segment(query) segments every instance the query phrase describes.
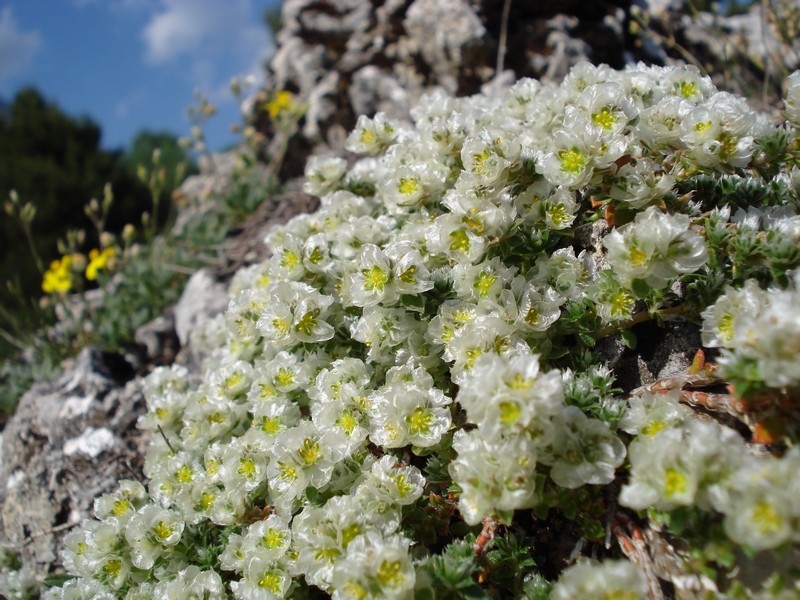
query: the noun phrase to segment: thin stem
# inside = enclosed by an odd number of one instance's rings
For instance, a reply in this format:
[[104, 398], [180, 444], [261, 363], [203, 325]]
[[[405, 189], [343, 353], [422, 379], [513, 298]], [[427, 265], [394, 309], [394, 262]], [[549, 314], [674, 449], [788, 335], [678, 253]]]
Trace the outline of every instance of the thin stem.
[[44, 273], [43, 263], [36, 249], [30, 229], [27, 223], [26, 224], [23, 220], [22, 225], [23, 231], [27, 241], [28, 245], [36, 264], [36, 266], [40, 274], [43, 275]]
[[501, 16], [501, 27], [499, 37], [499, 44], [495, 75], [498, 76], [504, 70], [504, 61], [506, 52], [508, 25], [510, 10], [511, 0], [504, 0], [504, 3]]
[[661, 315], [679, 315], [684, 313], [685, 309], [684, 305], [679, 305], [673, 307], [650, 311], [644, 311], [633, 316], [629, 319], [616, 324], [612, 324], [602, 328], [594, 334], [594, 339], [599, 340], [619, 331], [626, 330], [638, 324], [649, 321]]

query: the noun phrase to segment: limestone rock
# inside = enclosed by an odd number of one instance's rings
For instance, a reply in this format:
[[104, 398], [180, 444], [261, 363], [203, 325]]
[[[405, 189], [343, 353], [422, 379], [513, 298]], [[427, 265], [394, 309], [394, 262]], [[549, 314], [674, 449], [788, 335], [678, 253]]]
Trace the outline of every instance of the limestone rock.
[[0, 536], [21, 553], [24, 565], [40, 573], [54, 570], [63, 537], [72, 526], [91, 516], [95, 496], [116, 489], [118, 480], [133, 478], [141, 469], [146, 443], [144, 435], [135, 429], [135, 421], [146, 407], [131, 367], [122, 356], [87, 348], [65, 365], [62, 375], [53, 381], [39, 383], [23, 396], [15, 414], [9, 421], [3, 433], [2, 464], [0, 468]]
[[[454, 95], [472, 95], [505, 70], [513, 71], [513, 78], [529, 76], [556, 81], [581, 59], [620, 68], [630, 59], [625, 48], [625, 25], [629, 0], [602, 0], [598, 2], [510, 2], [504, 28], [504, 0], [328, 0], [288, 0], [283, 4], [282, 27], [277, 37], [278, 49], [270, 65], [269, 89], [263, 91], [264, 100], [277, 90], [287, 90], [296, 94], [307, 108], [296, 133], [291, 134], [281, 172], [282, 179], [301, 175], [309, 153], [324, 150], [340, 154], [340, 131], [350, 132], [358, 115], [382, 111], [396, 118], [408, 118], [409, 110], [423, 94], [440, 88]], [[258, 129], [274, 140], [266, 154], [276, 155], [284, 142], [265, 112], [253, 116]]]
[[175, 330], [179, 341], [182, 347], [187, 347], [192, 333], [202, 321], [223, 311], [228, 301], [227, 290], [224, 284], [217, 282], [209, 270], [203, 269], [193, 274], [187, 283], [181, 296], [174, 310]]

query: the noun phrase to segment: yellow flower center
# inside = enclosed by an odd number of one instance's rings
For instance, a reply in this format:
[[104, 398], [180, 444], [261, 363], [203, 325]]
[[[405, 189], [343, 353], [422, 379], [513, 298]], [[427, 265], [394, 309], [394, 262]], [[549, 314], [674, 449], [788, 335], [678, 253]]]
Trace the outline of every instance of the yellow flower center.
[[500, 419], [503, 424], [507, 426], [515, 425], [521, 415], [521, 408], [517, 402], [505, 401], [499, 403]]
[[374, 265], [369, 269], [362, 270], [362, 275], [365, 277], [364, 290], [371, 291], [375, 290], [382, 293], [389, 279], [389, 275], [378, 265]]
[[413, 412], [404, 418], [409, 426], [409, 433], [412, 435], [417, 435], [421, 434], [426, 435], [430, 432], [430, 426], [434, 418], [433, 414], [432, 414], [421, 407], [416, 407]]
[[466, 231], [461, 229], [450, 232], [449, 238], [451, 242], [450, 245], [450, 250], [455, 251], [459, 251], [467, 254], [470, 249], [470, 241]]
[[320, 312], [318, 308], [305, 313], [295, 327], [296, 332], [301, 332], [307, 335], [311, 335], [314, 329], [317, 325], [317, 318]]
[[274, 417], [263, 417], [260, 429], [264, 432], [268, 434], [273, 435], [277, 434], [281, 429], [280, 417], [276, 416]]
[[199, 503], [202, 510], [209, 510], [213, 508], [215, 501], [215, 495], [211, 493], [207, 492], [203, 492], [200, 497], [200, 501]]
[[272, 326], [278, 333], [282, 335], [287, 333], [289, 329], [289, 326], [285, 320], [280, 318], [275, 318], [272, 322]]
[[777, 533], [781, 528], [783, 524], [783, 519], [778, 513], [772, 505], [765, 501], [758, 501], [755, 505], [752, 515], [752, 520], [761, 534], [767, 535]]
[[282, 462], [278, 462], [278, 468], [280, 472], [280, 478], [285, 481], [293, 481], [297, 479], [298, 475], [296, 469], [291, 466], [287, 464]]
[[611, 307], [611, 313], [615, 316], [620, 316], [627, 315], [630, 311], [633, 299], [628, 293], [623, 290], [619, 290], [611, 295], [609, 299], [609, 303]]
[[558, 152], [558, 157], [561, 162], [561, 170], [566, 172], [575, 174], [580, 172], [587, 163], [587, 159], [578, 148], [574, 147], [568, 150], [562, 150]]
[[479, 292], [479, 296], [483, 298], [487, 296], [489, 291], [497, 280], [496, 276], [482, 271], [478, 276], [473, 285], [473, 287]]
[[665, 482], [665, 496], [670, 497], [683, 493], [687, 490], [688, 484], [687, 476], [676, 469], [670, 468], [665, 470], [664, 484]]
[[374, 133], [367, 129], [362, 129], [360, 133], [360, 140], [362, 144], [368, 145], [373, 144], [377, 139]]
[[393, 479], [397, 487], [400, 497], [403, 498], [410, 492], [413, 490], [413, 486], [408, 482], [405, 474], [399, 474]]
[[346, 549], [350, 542], [357, 536], [361, 533], [361, 527], [357, 524], [352, 524], [342, 529], [342, 546]]
[[603, 128], [607, 130], [611, 130], [618, 119], [618, 117], [607, 107], [603, 107], [600, 111], [592, 114], [591, 119], [594, 125]]
[[167, 538], [173, 534], [174, 528], [160, 520], [153, 529], [153, 532], [158, 538], [163, 540]]
[[319, 443], [308, 438], [304, 439], [302, 447], [297, 451], [305, 464], [309, 466], [312, 465], [321, 458], [321, 449]]
[[632, 246], [629, 252], [629, 256], [631, 263], [635, 266], [641, 266], [645, 264], [647, 260], [647, 256], [645, 252], [640, 249], [636, 246]]
[[655, 420], [647, 424], [642, 430], [643, 434], [650, 437], [655, 436], [659, 432], [665, 428], [666, 424], [662, 421]]
[[466, 358], [465, 365], [466, 369], [471, 369], [474, 365], [476, 361], [480, 356], [482, 354], [482, 350], [479, 348], [468, 349], [465, 353]]
[[401, 178], [399, 182], [398, 190], [402, 195], [409, 196], [416, 193], [419, 189], [419, 184], [417, 178]]
[[547, 213], [555, 227], [559, 227], [566, 223], [569, 219], [570, 215], [563, 204], [555, 204], [547, 207]]
[[732, 341], [734, 334], [734, 315], [727, 313], [720, 318], [719, 322], [718, 329], [724, 341], [728, 342]]
[[525, 378], [522, 374], [516, 373], [511, 379], [508, 383], [508, 387], [513, 390], [524, 390], [529, 389], [533, 386], [533, 382], [530, 378]]
[[265, 571], [261, 578], [258, 581], [258, 586], [262, 588], [270, 590], [274, 594], [278, 594], [280, 593], [283, 581], [283, 577], [279, 574], [271, 571]]
[[191, 482], [193, 478], [193, 470], [186, 465], [182, 465], [176, 473], [176, 477], [181, 484], [187, 484]]
[[240, 458], [239, 460], [240, 466], [237, 471], [240, 474], [244, 476], [249, 479], [254, 477], [256, 473], [256, 469], [255, 462], [250, 458]]
[[274, 549], [283, 547], [285, 538], [285, 533], [283, 532], [277, 531], [273, 528], [269, 528], [266, 535], [262, 537], [262, 541], [264, 546], [268, 549]]
[[344, 410], [336, 421], [336, 423], [349, 437], [352, 433], [358, 425], [358, 421], [348, 410]]
[[417, 268], [416, 266], [412, 265], [400, 275], [399, 279], [404, 283], [409, 284], [413, 284], [417, 282], [416, 274]]
[[472, 172], [476, 173], [481, 174], [485, 173], [486, 167], [485, 163], [491, 156], [490, 152], [486, 148], [482, 152], [474, 154], [472, 156], [474, 163], [472, 167]]
[[122, 561], [118, 559], [111, 559], [104, 564], [102, 568], [105, 574], [110, 578], [115, 578], [121, 573], [122, 567]]
[[405, 578], [402, 572], [402, 565], [400, 561], [392, 561], [384, 560], [379, 567], [377, 574], [377, 578], [381, 585], [392, 588], [399, 587], [404, 582]]
[[288, 270], [293, 270], [300, 264], [301, 260], [299, 256], [294, 252], [290, 250], [284, 250], [281, 260], [281, 266]]
[[679, 84], [679, 89], [680, 95], [687, 99], [697, 95], [696, 84], [693, 82], [688, 81], [684, 81]]
[[294, 372], [288, 369], [280, 368], [275, 376], [275, 382], [278, 386], [282, 387], [291, 386], [294, 382]]
[[122, 499], [114, 501], [113, 506], [110, 513], [117, 517], [121, 517], [128, 513], [128, 512], [132, 510], [132, 505], [128, 500]]
[[694, 128], [696, 132], [703, 132], [709, 129], [712, 125], [712, 121], [708, 121], [702, 122], [698, 122], [695, 126], [695, 128]]

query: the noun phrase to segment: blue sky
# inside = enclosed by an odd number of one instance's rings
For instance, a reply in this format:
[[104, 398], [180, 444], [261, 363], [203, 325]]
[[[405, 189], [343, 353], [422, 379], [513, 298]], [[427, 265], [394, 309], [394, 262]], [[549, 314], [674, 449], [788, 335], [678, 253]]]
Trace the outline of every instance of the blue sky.
[[228, 126], [239, 119], [239, 109], [227, 87], [232, 76], [250, 74], [263, 81], [263, 63], [275, 46], [262, 17], [265, 9], [277, 7], [281, 0], [0, 0], [0, 96], [8, 103], [22, 86], [33, 85], [71, 116], [88, 116], [103, 128], [102, 147], [113, 150], [127, 146], [139, 129], [166, 130], [180, 136], [188, 135], [190, 125], [185, 113], [196, 89], [202, 91], [219, 107], [219, 111], [205, 129], [210, 146], [217, 150], [235, 140]]

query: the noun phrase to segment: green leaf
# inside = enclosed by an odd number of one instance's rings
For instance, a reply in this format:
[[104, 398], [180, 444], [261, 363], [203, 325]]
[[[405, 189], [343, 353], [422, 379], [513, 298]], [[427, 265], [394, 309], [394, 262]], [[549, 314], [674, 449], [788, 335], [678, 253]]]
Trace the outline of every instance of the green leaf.
[[75, 578], [76, 577], [65, 574], [51, 574], [46, 576], [43, 581], [44, 585], [48, 587], [62, 587], [67, 582]]
[[425, 310], [425, 298], [420, 295], [404, 294], [399, 298], [403, 307], [413, 312], [424, 314]]
[[590, 334], [582, 332], [578, 332], [577, 335], [580, 341], [586, 346], [591, 347], [595, 347], [596, 341]]
[[638, 341], [636, 334], [630, 330], [624, 330], [620, 332], [621, 338], [625, 346], [631, 349], [635, 349], [637, 347]]
[[630, 284], [632, 293], [636, 299], [643, 299], [648, 297], [652, 290], [651, 286], [650, 286], [642, 279], [633, 279]]

